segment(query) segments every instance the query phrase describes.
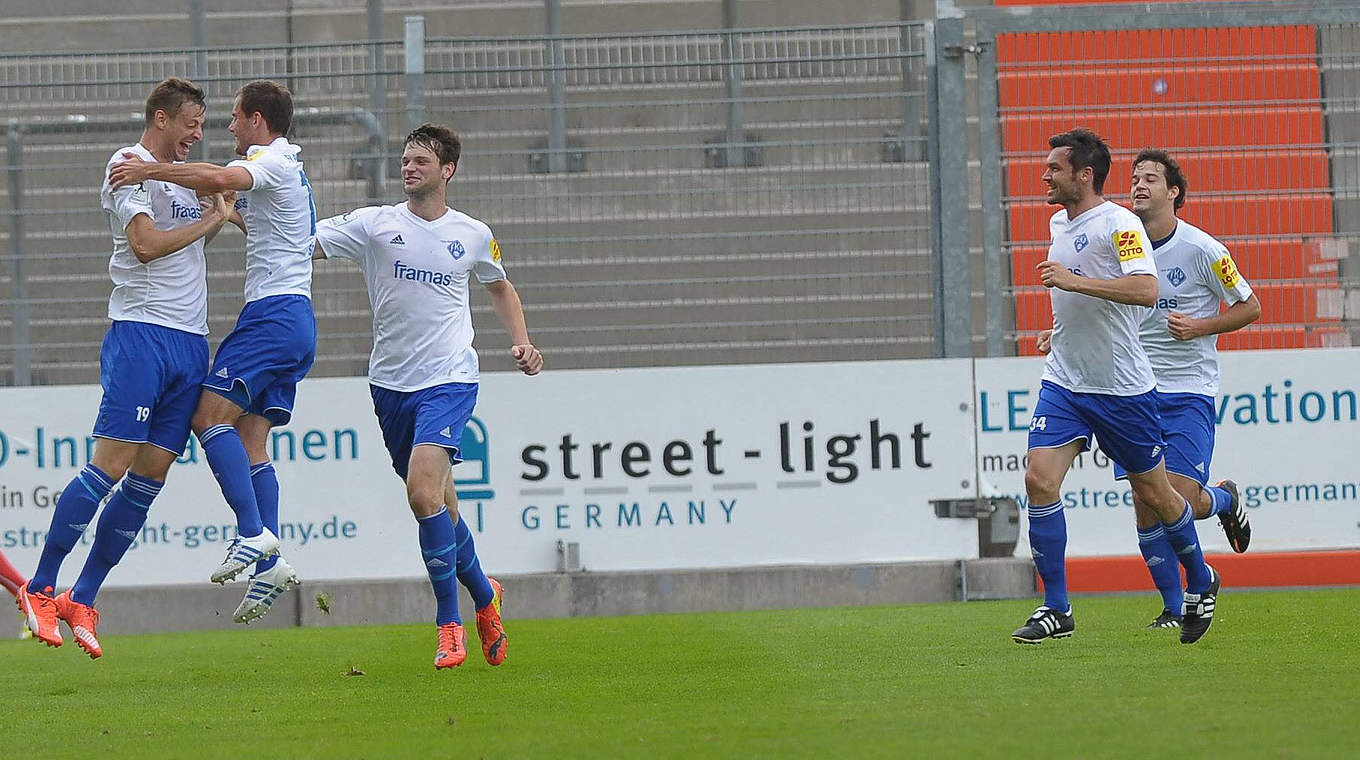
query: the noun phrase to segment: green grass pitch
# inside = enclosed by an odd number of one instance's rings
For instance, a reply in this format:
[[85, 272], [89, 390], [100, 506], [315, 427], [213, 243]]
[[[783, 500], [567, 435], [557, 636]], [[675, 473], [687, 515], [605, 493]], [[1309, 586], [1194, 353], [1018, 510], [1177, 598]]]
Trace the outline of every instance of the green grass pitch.
[[469, 663], [451, 672], [432, 669], [433, 625], [225, 632], [105, 637], [105, 658], [92, 663], [70, 642], [55, 652], [32, 641], [0, 641], [0, 687], [10, 707], [0, 744], [6, 757], [56, 758], [445, 758], [944, 757], [999, 758], [1233, 757], [1310, 758], [1360, 756], [1360, 589], [1224, 593], [1211, 633], [1195, 646], [1181, 646], [1174, 631], [1142, 630], [1158, 606], [1151, 595], [1076, 598], [1076, 636], [1035, 646], [1016, 646], [1007, 635], [1032, 611], [1028, 601], [558, 620], [509, 620], [510, 658], [499, 669], [485, 665], [471, 630]]

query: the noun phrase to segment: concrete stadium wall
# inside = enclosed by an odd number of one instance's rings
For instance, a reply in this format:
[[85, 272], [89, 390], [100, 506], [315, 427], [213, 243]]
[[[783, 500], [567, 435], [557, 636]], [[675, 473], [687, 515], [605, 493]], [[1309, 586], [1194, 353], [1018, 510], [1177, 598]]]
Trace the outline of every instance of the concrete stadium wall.
[[[498, 576], [505, 589], [506, 619], [614, 616], [621, 615], [776, 609], [1023, 598], [1035, 595], [1035, 575], [1028, 557], [865, 565], [772, 567], [720, 570], [619, 573], [585, 572]], [[302, 586], [286, 594], [267, 617], [251, 625], [260, 627], [331, 626], [429, 622], [435, 606], [427, 579], [308, 583], [304, 577]], [[145, 588], [109, 588], [100, 593], [101, 633], [124, 634], [234, 628], [231, 616], [246, 588], [244, 582], [218, 587], [204, 584]], [[474, 619], [466, 592], [460, 594], [463, 620]], [[320, 609], [316, 598], [327, 595], [329, 612]]]

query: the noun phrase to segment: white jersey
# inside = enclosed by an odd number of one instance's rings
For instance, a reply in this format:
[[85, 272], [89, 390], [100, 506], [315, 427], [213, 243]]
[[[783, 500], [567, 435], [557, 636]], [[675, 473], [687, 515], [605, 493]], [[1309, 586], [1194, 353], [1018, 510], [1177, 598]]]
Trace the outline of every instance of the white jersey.
[[373, 313], [374, 342], [369, 369], [371, 383], [395, 391], [413, 391], [450, 382], [474, 383], [479, 381], [478, 357], [472, 346], [474, 334], [468, 296], [469, 276], [474, 273], [481, 284], [506, 279], [499, 248], [487, 224], [450, 208], [439, 220], [431, 222], [417, 216], [404, 203], [396, 206], [367, 207], [323, 220], [318, 226], [318, 241], [326, 257], [356, 260], [363, 269]]
[[100, 194], [101, 207], [107, 214], [114, 243], [108, 271], [114, 285], [108, 308], [109, 319], [148, 323], [202, 335], [208, 334], [206, 271], [203, 239], [198, 239], [176, 252], [144, 264], [137, 259], [131, 247], [125, 230], [137, 215], [146, 213], [155, 230], [170, 230], [195, 223], [203, 217], [200, 203], [194, 191], [174, 184], [152, 180], [112, 190], [107, 179], [109, 168], [123, 160], [123, 152], [134, 153], [149, 163], [157, 161], [148, 149], [139, 144], [116, 150], [107, 164]]
[[250, 302], [273, 295], [296, 294], [310, 297], [312, 270], [311, 256], [315, 246], [316, 215], [311, 186], [297, 156], [302, 149], [280, 136], [266, 146], [257, 145], [248, 147], [245, 158], [232, 161], [228, 166], [245, 168], [252, 175], [253, 187], [240, 194], [235, 207], [241, 212], [247, 229], [245, 301]]
[[1167, 316], [1174, 311], [1199, 320], [1218, 315], [1220, 303], [1229, 305], [1248, 300], [1253, 290], [1239, 272], [1227, 249], [1210, 235], [1182, 220], [1178, 222], [1170, 238], [1155, 249], [1153, 255], [1159, 276], [1159, 296], [1157, 304], [1142, 320], [1140, 338], [1151, 363], [1159, 392], [1194, 393], [1214, 397], [1218, 394], [1219, 376], [1216, 334], [1184, 341], [1173, 338], [1167, 328]]
[[[1128, 396], [1149, 392], [1156, 386], [1151, 366], [1138, 337], [1140, 323], [1147, 309], [1050, 287], [1053, 315], [1053, 334], [1043, 378], [1075, 392]], [[1066, 209], [1056, 212], [1050, 220], [1051, 244], [1048, 258], [1087, 278], [1110, 279], [1136, 274], [1157, 275], [1147, 236], [1140, 219], [1130, 211], [1107, 200], [1069, 221]]]

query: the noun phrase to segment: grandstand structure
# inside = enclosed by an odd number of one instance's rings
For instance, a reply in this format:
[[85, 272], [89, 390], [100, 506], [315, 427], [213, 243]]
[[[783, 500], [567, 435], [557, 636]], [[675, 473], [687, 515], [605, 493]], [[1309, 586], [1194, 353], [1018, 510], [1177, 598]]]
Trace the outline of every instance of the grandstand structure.
[[[65, 11], [23, 1], [0, 28], [0, 101], [8, 136], [0, 198], [0, 384], [94, 383], [106, 320], [108, 232], [96, 199], [108, 153], [137, 139], [141, 98], [165, 75], [192, 76], [210, 92], [207, 160], [230, 159], [225, 124], [233, 91], [251, 78], [275, 78], [291, 86], [301, 113], [295, 132], [323, 217], [369, 203], [401, 200], [395, 170], [401, 140], [414, 118], [448, 122], [464, 136], [464, 156], [450, 194], [457, 207], [492, 224], [523, 298], [532, 333], [555, 369], [930, 357], [944, 354], [944, 331], [961, 331], [973, 354], [1027, 353], [1048, 318], [1047, 297], [1031, 276], [1047, 235], [1038, 166], [1049, 134], [1083, 123], [1108, 136], [1117, 151], [1107, 195], [1126, 195], [1129, 157], [1145, 144], [1164, 146], [1182, 157], [1192, 185], [1185, 217], [1226, 241], [1263, 297], [1263, 322], [1223, 340], [1225, 348], [1337, 346], [1360, 340], [1360, 249], [1352, 242], [1360, 231], [1360, 12], [1341, 3], [1297, 3], [1332, 8], [1320, 21], [1240, 22], [1241, 6], [1292, 8], [1289, 2], [1222, 4], [1220, 21], [1178, 26], [1174, 2], [1122, 29], [1066, 28], [1082, 16], [1071, 9], [1034, 9], [1024, 29], [1008, 27], [1004, 9], [959, 2], [967, 46], [938, 46], [934, 3], [874, 0], [835, 4], [702, 0], [566, 0], [556, 29], [538, 0], [379, 3], [381, 39], [369, 39], [365, 0], [295, 0], [286, 16], [275, 2], [209, 3], [194, 47], [191, 15], [136, 0], [111, 19], [82, 2]], [[313, 292], [320, 334], [316, 376], [358, 375], [366, 371], [370, 316], [362, 279], [346, 262], [319, 264]], [[241, 304], [242, 238], [229, 228], [208, 253], [212, 337], [224, 336]], [[509, 369], [487, 300], [473, 297], [485, 368]], [[411, 73], [405, 16], [422, 17], [418, 77]], [[940, 295], [962, 288], [965, 308], [945, 312]], [[941, 150], [964, 174], [942, 176]], [[565, 143], [554, 153], [552, 121], [564, 127]], [[956, 74], [962, 87], [941, 90], [942, 76]]]

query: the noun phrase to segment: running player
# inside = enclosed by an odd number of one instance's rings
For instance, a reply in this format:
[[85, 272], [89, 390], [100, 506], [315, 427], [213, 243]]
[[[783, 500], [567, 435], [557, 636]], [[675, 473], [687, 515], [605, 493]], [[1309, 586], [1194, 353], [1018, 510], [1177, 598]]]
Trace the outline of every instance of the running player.
[[[52, 647], [63, 644], [57, 621], [65, 619], [78, 645], [95, 659], [103, 653], [95, 631], [100, 615], [92, 608], [99, 588], [138, 536], [174, 460], [184, 452], [201, 381], [208, 365], [206, 267], [203, 250], [205, 238], [211, 238], [232, 215], [226, 200], [218, 194], [205, 211], [193, 191], [164, 181], [142, 181], [115, 189], [106, 181], [101, 189], [101, 205], [108, 216], [114, 244], [109, 270], [114, 286], [107, 313], [112, 322], [103, 343], [100, 359], [103, 394], [93, 432], [96, 442], [91, 462], [61, 491], [34, 577], [18, 591], [17, 600], [35, 637]], [[155, 87], [145, 103], [145, 129], [138, 143], [113, 153], [109, 166], [129, 153], [155, 167], [186, 159], [191, 146], [201, 138], [205, 112], [204, 91], [187, 80], [169, 78]], [[54, 597], [60, 565], [81, 538], [103, 499], [112, 492], [97, 524], [93, 545], [78, 579], [68, 591]]]
[[[1215, 438], [1214, 400], [1218, 395], [1219, 379], [1216, 335], [1240, 329], [1261, 317], [1261, 304], [1224, 246], [1208, 234], [1176, 217], [1186, 200], [1187, 182], [1179, 163], [1164, 150], [1146, 149], [1138, 154], [1133, 165], [1131, 204], [1148, 232], [1159, 277], [1159, 294], [1156, 307], [1143, 316], [1139, 336], [1157, 381], [1157, 395], [1166, 447], [1166, 464], [1171, 485], [1193, 505], [1197, 520], [1217, 515], [1234, 552], [1247, 550], [1251, 536], [1250, 522], [1238, 496], [1236, 484], [1227, 479], [1214, 486], [1207, 485]], [[1173, 549], [1155, 515], [1135, 494], [1134, 503], [1140, 547], [1155, 585], [1163, 597], [1164, 607], [1148, 628], [1180, 628], [1183, 597], [1180, 572]], [[1046, 352], [1048, 334], [1040, 335], [1040, 350]], [[1125, 478], [1124, 470], [1115, 464], [1116, 479]]]
[[111, 168], [110, 179], [115, 188], [149, 179], [169, 181], [204, 192], [238, 191], [242, 195], [236, 203], [247, 238], [245, 304], [235, 326], [218, 349], [193, 418], [193, 427], [225, 498], [236, 514], [238, 535], [229, 546], [223, 563], [211, 575], [212, 582], [225, 584], [249, 566], [256, 565], [251, 585], [234, 618], [239, 623], [253, 619], [251, 597], [261, 593], [276, 596], [299, 582], [288, 562], [272, 558], [279, 553], [278, 526], [279, 485], [267, 449], [271, 428], [290, 422], [298, 383], [314, 363], [316, 327], [310, 296], [316, 219], [311, 187], [298, 156], [301, 149], [286, 139], [293, 116], [292, 96], [285, 87], [265, 79], [244, 84], [235, 98], [230, 127], [240, 159], [223, 166], [206, 163], [154, 164], [132, 158]]
[[508, 643], [500, 618], [502, 588], [481, 569], [471, 532], [458, 512], [451, 465], [461, 461], [459, 447], [462, 430], [471, 416], [479, 388], [478, 356], [472, 346], [473, 332], [467, 292], [471, 275], [487, 287], [496, 313], [510, 335], [510, 353], [523, 373], [534, 376], [543, 368], [542, 356], [529, 339], [519, 296], [502, 268], [500, 250], [487, 224], [447, 207], [447, 185], [456, 171], [460, 153], [459, 138], [445, 127], [426, 123], [408, 134], [401, 161], [406, 203], [393, 206], [365, 207], [319, 224], [316, 257], [354, 259], [362, 267], [373, 311], [374, 340], [369, 373], [375, 411], [396, 472], [406, 483], [408, 503], [418, 522], [419, 544], [436, 599], [437, 649], [434, 664], [439, 669], [461, 665], [466, 656], [465, 637], [458, 610], [455, 578], [467, 588], [475, 604], [477, 627], [485, 659], [494, 666], [504, 661]]
[[1044, 177], [1048, 203], [1063, 206], [1049, 221], [1052, 240], [1048, 259], [1037, 266], [1042, 284], [1050, 289], [1054, 318], [1051, 346], [1029, 434], [1029, 462], [1025, 477], [1029, 503], [1029, 539], [1036, 566], [1045, 588], [1045, 601], [1011, 637], [1021, 644], [1071, 636], [1075, 627], [1068, 599], [1065, 572], [1066, 529], [1061, 484], [1076, 457], [1097, 438], [1103, 451], [1126, 471], [1134, 492], [1158, 518], [1187, 575], [1181, 642], [1196, 642], [1209, 628], [1219, 584], [1217, 573], [1204, 562], [1189, 503], [1173, 489], [1167, 478], [1153, 372], [1137, 335], [1144, 309], [1157, 303], [1157, 274], [1143, 224], [1134, 214], [1100, 196], [1110, 165], [1109, 149], [1097, 135], [1083, 128], [1050, 137]]

